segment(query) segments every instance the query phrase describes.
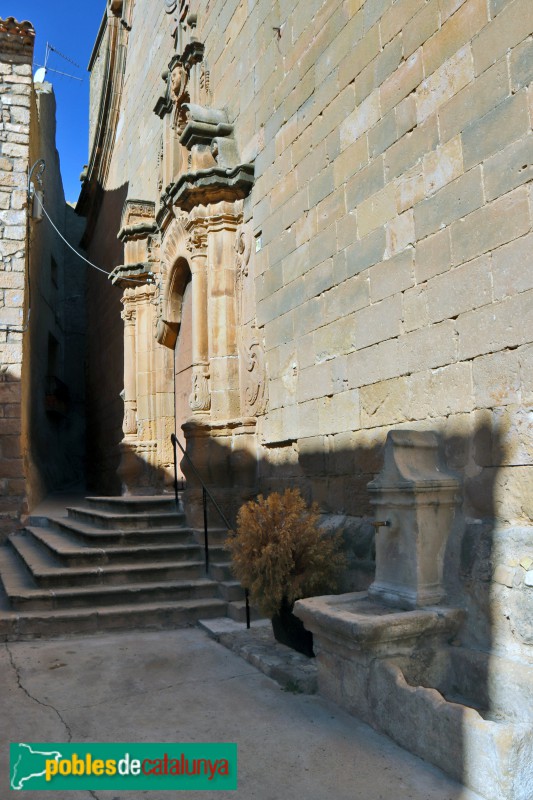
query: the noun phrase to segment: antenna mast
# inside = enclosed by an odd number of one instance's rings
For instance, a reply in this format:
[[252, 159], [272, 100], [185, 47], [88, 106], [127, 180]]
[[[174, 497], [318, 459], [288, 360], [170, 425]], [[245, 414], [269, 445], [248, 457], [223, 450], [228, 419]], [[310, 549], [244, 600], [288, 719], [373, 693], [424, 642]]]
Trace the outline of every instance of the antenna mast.
[[46, 46], [44, 64], [38, 64], [36, 61], [36, 66], [40, 67], [35, 76], [37, 82], [42, 82], [45, 78], [48, 71], [82, 82], [82, 78], [48, 67], [48, 62], [51, 52], [55, 53], [78, 69], [80, 69], [80, 66], [70, 58], [62, 53], [48, 42], [47, 41]]

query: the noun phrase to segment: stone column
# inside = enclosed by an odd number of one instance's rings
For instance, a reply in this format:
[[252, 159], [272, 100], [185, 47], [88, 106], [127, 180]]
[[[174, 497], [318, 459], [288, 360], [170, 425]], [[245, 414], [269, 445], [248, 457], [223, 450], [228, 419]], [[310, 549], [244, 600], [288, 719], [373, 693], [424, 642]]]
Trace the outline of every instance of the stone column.
[[137, 381], [136, 358], [136, 341], [135, 328], [136, 318], [135, 309], [131, 299], [134, 290], [125, 290], [122, 300], [124, 308], [121, 316], [124, 322], [124, 414], [123, 431], [126, 436], [136, 435], [137, 431]]
[[192, 298], [192, 359], [193, 363], [192, 388], [190, 399], [190, 405], [193, 412], [198, 413], [206, 413], [211, 407], [209, 357], [209, 345], [207, 305], [207, 230], [201, 222], [195, 220], [191, 226], [188, 247], [191, 254]]
[[222, 202], [208, 206], [209, 267], [208, 312], [210, 338], [209, 343], [209, 358], [211, 374], [211, 403], [213, 420], [229, 420], [238, 419], [241, 413], [240, 402], [238, 352], [236, 332], [235, 281], [235, 248], [236, 232], [241, 220], [239, 203]]

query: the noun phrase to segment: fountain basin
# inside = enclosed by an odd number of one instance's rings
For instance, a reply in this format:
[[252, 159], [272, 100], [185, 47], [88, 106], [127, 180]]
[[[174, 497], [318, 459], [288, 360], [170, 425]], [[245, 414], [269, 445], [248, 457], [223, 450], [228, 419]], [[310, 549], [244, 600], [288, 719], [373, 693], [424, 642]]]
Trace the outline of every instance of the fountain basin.
[[410, 751], [426, 759], [489, 800], [530, 800], [533, 796], [533, 712], [528, 701], [530, 678], [522, 665], [453, 645], [464, 617], [462, 610], [436, 606], [404, 611], [386, 606], [363, 592], [310, 598], [296, 602], [294, 612], [313, 633], [320, 692]]

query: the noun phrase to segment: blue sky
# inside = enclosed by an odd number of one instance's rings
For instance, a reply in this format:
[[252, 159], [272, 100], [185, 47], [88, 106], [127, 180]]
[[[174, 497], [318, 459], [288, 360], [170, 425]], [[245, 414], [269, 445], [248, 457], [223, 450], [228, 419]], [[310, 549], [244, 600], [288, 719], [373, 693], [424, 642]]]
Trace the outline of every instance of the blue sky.
[[82, 82], [63, 77], [51, 71], [47, 72], [47, 80], [53, 84], [57, 103], [57, 147], [59, 152], [66, 200], [76, 202], [80, 189], [79, 176], [88, 159], [88, 129], [89, 83], [88, 63], [106, 5], [106, 0], [16, 0], [0, 0], [0, 17], [14, 16], [19, 21], [30, 20], [36, 29], [36, 39], [34, 55], [35, 62], [43, 65], [47, 41], [60, 52], [79, 65], [79, 69], [52, 51], [48, 61], [48, 67], [83, 78]]

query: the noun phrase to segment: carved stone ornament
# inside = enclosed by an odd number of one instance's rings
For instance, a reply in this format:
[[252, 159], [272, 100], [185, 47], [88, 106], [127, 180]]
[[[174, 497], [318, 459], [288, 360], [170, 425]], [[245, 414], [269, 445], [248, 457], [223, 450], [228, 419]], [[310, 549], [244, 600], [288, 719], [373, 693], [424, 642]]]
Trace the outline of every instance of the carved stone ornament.
[[203, 255], [205, 256], [207, 251], [207, 229], [204, 227], [199, 225], [195, 225], [190, 232], [187, 244], [187, 250], [191, 253], [192, 257]]
[[[189, 151], [187, 172], [180, 174], [176, 181], [168, 186], [165, 193], [161, 199], [162, 207], [169, 209], [173, 206], [185, 212], [190, 212], [195, 206], [224, 201], [234, 202], [248, 196], [254, 181], [254, 164], [240, 162], [236, 141], [234, 137], [234, 126], [229, 123], [225, 111], [188, 102], [179, 105], [180, 121], [180, 144]], [[156, 219], [160, 220], [161, 209]]]
[[168, 114], [174, 111], [174, 118], [178, 118], [180, 111], [180, 106], [188, 97], [187, 91], [191, 70], [194, 65], [202, 62], [204, 54], [204, 45], [197, 41], [192, 41], [185, 46], [182, 54], [175, 54], [170, 61], [166, 70], [161, 75], [166, 84], [164, 96], [159, 97], [153, 111], [162, 119]]
[[[264, 412], [266, 405], [266, 380], [265, 357], [263, 348], [258, 339], [254, 339], [249, 343], [245, 353], [245, 361], [243, 365], [247, 377], [244, 388], [245, 412], [251, 416]], [[252, 332], [256, 333], [255, 326]]]
[[211, 401], [209, 389], [209, 375], [207, 367], [203, 366], [194, 370], [192, 378], [192, 391], [189, 400], [189, 404], [192, 410], [197, 412], [208, 411], [211, 406]]
[[136, 402], [132, 401], [125, 401], [123, 425], [123, 432], [125, 436], [137, 434], [137, 411]]
[[248, 226], [242, 225], [237, 232], [235, 247], [236, 253], [236, 292], [241, 382], [242, 395], [245, 415], [252, 416], [263, 413], [266, 407], [267, 398], [266, 389], [267, 385], [265, 356], [255, 323], [246, 324], [244, 312], [244, 295], [247, 288], [246, 284], [249, 273], [249, 265], [252, 249], [253, 236]]
[[171, 96], [175, 103], [179, 104], [185, 101], [187, 86], [189, 78], [189, 73], [185, 66], [181, 63], [177, 62], [172, 70], [170, 77]]
[[177, 5], [177, 0], [164, 0], [164, 7], [167, 14], [169, 14], [173, 13], [176, 9]]
[[252, 235], [249, 229], [245, 226], [241, 226], [237, 233], [235, 246], [236, 252], [236, 278], [238, 287], [242, 283], [243, 279], [248, 276], [249, 267], [252, 245]]

